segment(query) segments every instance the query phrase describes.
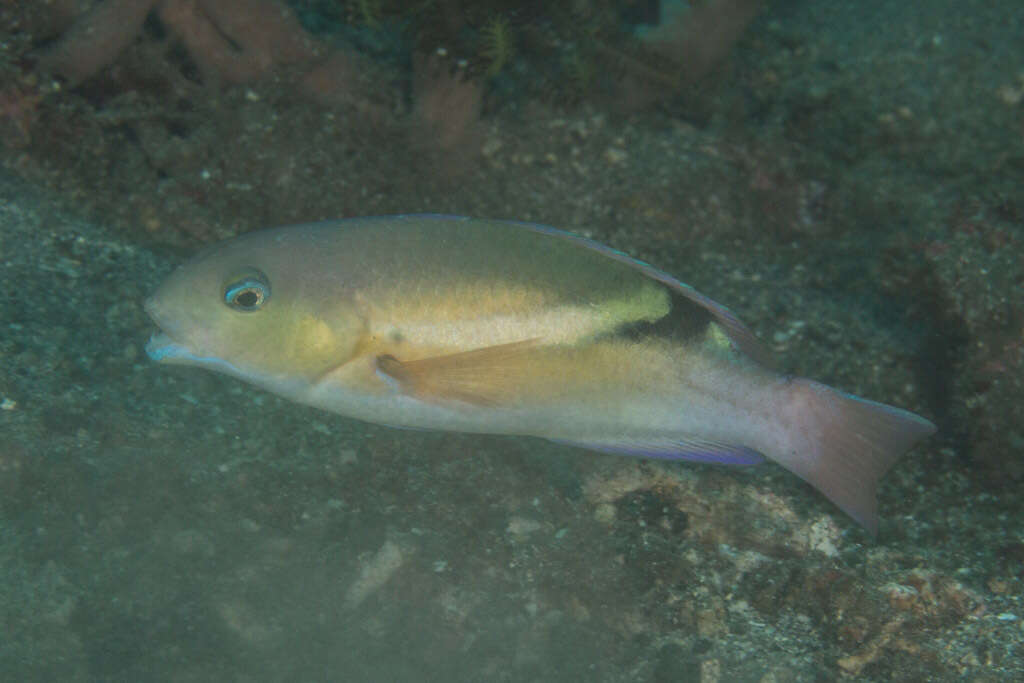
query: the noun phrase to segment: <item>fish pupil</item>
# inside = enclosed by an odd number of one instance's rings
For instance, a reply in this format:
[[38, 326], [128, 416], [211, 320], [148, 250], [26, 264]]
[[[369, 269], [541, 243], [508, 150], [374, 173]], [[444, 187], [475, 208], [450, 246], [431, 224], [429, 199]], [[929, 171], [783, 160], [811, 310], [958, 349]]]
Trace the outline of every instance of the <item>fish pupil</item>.
[[243, 308], [250, 308], [255, 307], [259, 303], [261, 296], [257, 291], [251, 289], [247, 290], [244, 290], [236, 295], [235, 300], [235, 304]]
[[260, 309], [266, 302], [270, 295], [270, 290], [264, 279], [255, 277], [246, 277], [227, 286], [224, 295], [224, 300], [227, 305], [236, 310], [244, 312], [251, 312]]

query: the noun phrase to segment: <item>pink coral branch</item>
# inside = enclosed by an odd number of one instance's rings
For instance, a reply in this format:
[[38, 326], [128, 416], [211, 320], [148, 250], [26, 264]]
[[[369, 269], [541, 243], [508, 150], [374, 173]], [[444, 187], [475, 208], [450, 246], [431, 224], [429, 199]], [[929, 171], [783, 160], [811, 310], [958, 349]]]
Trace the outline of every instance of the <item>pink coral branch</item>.
[[682, 78], [686, 82], [696, 82], [718, 64], [729, 52], [748, 24], [756, 15], [762, 0], [716, 0], [695, 8], [678, 18], [660, 32], [664, 37], [655, 40], [652, 48], [674, 59], [683, 70]]
[[427, 130], [427, 134], [437, 148], [444, 150], [452, 150], [462, 145], [468, 140], [476, 137], [483, 99], [483, 90], [480, 83], [469, 78], [461, 67], [452, 73], [448, 58], [435, 54], [429, 55], [420, 53], [414, 56], [413, 67], [413, 94], [416, 105], [416, 112]]
[[46, 70], [60, 73], [73, 82], [79, 82], [89, 77], [114, 60], [120, 52], [136, 38], [148, 14], [158, 0], [106, 0], [93, 8], [80, 18], [52, 49], [46, 53], [40, 61], [40, 65]]
[[292, 11], [275, 0], [105, 0], [81, 17], [50, 51], [42, 57], [40, 64], [44, 69], [59, 73], [75, 83], [85, 80], [112, 62], [137, 37], [148, 14], [155, 9], [170, 32], [182, 42], [206, 77], [236, 83], [254, 80], [276, 66], [311, 60], [321, 52], [318, 42], [303, 29]]
[[192, 57], [207, 77], [220, 78], [232, 83], [249, 82], [261, 76], [275, 66], [309, 60], [317, 56], [317, 43], [300, 25], [290, 10], [270, 0], [164, 0], [159, 7], [160, 17], [171, 31], [182, 40]]

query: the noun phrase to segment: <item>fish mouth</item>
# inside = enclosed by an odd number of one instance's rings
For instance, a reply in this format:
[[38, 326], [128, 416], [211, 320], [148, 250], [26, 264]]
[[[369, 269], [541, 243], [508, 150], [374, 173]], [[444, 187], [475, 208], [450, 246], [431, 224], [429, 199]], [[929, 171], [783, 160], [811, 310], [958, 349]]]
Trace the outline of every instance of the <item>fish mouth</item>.
[[[159, 329], [151, 335], [144, 348], [149, 358], [158, 363], [200, 366], [231, 375], [246, 378], [249, 374], [237, 366], [196, 345], [189, 335], [181, 335], [179, 331], [181, 325], [172, 323], [153, 297], [144, 302], [144, 309]], [[189, 345], [177, 340], [175, 336], [189, 339]]]
[[144, 309], [159, 329], [151, 335], [144, 348], [149, 358], [157, 362], [163, 362], [186, 361], [195, 356], [189, 349], [166, 333], [167, 325], [153, 297], [144, 302]]
[[[159, 329], [151, 335], [144, 348], [148, 357], [157, 363], [196, 366], [202, 367], [248, 381], [255, 381], [259, 373], [221, 357], [215, 352], [206, 348], [202, 340], [194, 339], [196, 335], [189, 333], [188, 326], [175, 321], [175, 316], [169, 317], [156, 300], [156, 296], [144, 301], [144, 309]], [[186, 339], [188, 343], [177, 340], [182, 338]]]
[[172, 362], [175, 360], [184, 360], [192, 358], [193, 354], [184, 346], [176, 342], [164, 332], [159, 331], [152, 334], [145, 346], [145, 351], [149, 358], [157, 362]]

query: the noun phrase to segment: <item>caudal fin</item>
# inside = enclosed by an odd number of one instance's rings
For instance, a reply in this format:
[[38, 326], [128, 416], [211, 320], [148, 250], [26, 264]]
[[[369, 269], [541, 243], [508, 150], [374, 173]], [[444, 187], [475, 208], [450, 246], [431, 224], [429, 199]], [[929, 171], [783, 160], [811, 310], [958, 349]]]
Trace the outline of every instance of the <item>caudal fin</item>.
[[877, 531], [877, 488], [879, 479], [900, 456], [920, 440], [934, 433], [937, 427], [929, 421], [908, 411], [843, 393], [817, 382], [795, 378], [788, 384], [783, 412], [790, 431], [790, 447], [786, 453], [770, 455], [782, 465], [807, 481], [874, 535]]

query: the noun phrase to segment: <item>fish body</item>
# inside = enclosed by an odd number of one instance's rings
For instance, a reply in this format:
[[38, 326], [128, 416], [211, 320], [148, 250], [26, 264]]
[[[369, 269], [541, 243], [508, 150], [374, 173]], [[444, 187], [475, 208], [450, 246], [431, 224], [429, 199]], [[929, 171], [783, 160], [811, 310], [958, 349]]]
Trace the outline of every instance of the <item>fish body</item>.
[[806, 479], [872, 532], [877, 527], [876, 481], [900, 454], [934, 431], [932, 423], [907, 411], [843, 394], [824, 385], [777, 373], [756, 338], [729, 310], [661, 271], [580, 236], [537, 225], [442, 216], [400, 216], [339, 221], [254, 232], [211, 248], [177, 270], [145, 305], [160, 329], [146, 349], [157, 361], [197, 365], [238, 377], [290, 399], [361, 420], [397, 426], [468, 432], [537, 436], [601, 451], [649, 457], [750, 464], [767, 457]]

